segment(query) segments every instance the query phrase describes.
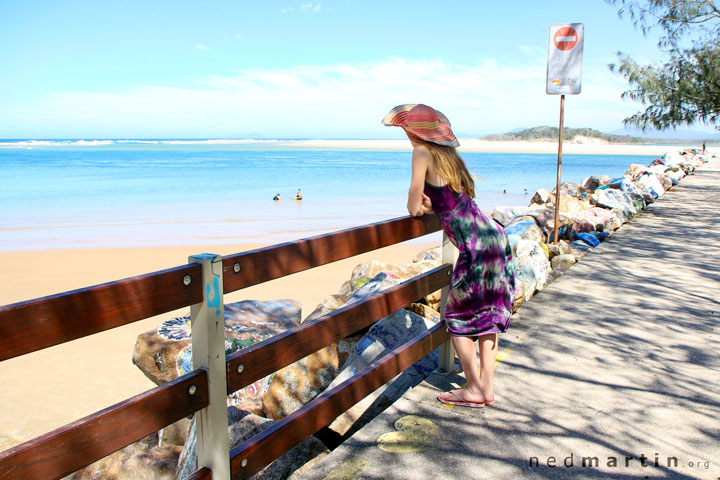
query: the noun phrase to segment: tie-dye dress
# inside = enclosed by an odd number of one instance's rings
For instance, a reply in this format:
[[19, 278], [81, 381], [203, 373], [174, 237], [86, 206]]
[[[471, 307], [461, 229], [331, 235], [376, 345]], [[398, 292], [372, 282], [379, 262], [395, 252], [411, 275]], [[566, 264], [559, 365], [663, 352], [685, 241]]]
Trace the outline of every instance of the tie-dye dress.
[[460, 252], [451, 280], [451, 285], [445, 310], [445, 317], [448, 329], [452, 335], [473, 337], [486, 334], [505, 332], [508, 328], [514, 299], [515, 281], [512, 265], [512, 252], [504, 230], [493, 220], [487, 217], [469, 196], [456, 192], [448, 185], [440, 187], [426, 182], [424, 192], [431, 199], [433, 209], [439, 220], [443, 230]]

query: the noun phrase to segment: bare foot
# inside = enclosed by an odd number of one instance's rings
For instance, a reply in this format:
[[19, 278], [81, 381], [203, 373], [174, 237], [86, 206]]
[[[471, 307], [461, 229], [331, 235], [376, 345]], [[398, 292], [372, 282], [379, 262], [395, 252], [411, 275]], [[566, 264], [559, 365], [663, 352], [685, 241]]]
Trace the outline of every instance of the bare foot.
[[460, 388], [462, 389], [457, 389], [438, 395], [438, 398], [441, 402], [453, 404], [452, 403], [464, 402], [476, 404], [485, 404], [486, 400], [482, 394], [483, 393], [475, 393], [466, 388]]

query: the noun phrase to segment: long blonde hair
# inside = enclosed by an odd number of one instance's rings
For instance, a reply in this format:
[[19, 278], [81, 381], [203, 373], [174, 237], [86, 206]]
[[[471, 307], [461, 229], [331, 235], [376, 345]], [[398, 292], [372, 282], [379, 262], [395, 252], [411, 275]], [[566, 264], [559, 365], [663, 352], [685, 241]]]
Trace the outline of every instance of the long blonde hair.
[[441, 145], [423, 140], [416, 137], [430, 151], [433, 161], [433, 165], [438, 176], [447, 182], [453, 190], [459, 193], [463, 192], [472, 198], [475, 198], [474, 182], [464, 162], [454, 147]]

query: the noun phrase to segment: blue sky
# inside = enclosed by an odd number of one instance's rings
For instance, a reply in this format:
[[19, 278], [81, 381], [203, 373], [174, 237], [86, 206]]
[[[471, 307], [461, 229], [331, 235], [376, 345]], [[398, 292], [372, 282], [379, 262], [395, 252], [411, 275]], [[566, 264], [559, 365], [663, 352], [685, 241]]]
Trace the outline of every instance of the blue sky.
[[[308, 2], [296, 1], [126, 1], [118, 2], [76, 1], [0, 1], [0, 86], [0, 138], [398, 138], [399, 131], [380, 126], [380, 121], [391, 107], [403, 103], [427, 103], [447, 114], [458, 136], [469, 137], [558, 122], [559, 97], [544, 94], [549, 24], [577, 22], [586, 24], [582, 94], [566, 98], [566, 126], [618, 130], [624, 117], [640, 109], [640, 105], [619, 98], [627, 83], [607, 70], [619, 49], [644, 62], [661, 59], [654, 37], [644, 38], [627, 19], [619, 19], [615, 8], [600, 0], [583, 0], [491, 2], [482, 0], [453, 2], [350, 0]], [[700, 125], [692, 129], [713, 132], [712, 127]]]

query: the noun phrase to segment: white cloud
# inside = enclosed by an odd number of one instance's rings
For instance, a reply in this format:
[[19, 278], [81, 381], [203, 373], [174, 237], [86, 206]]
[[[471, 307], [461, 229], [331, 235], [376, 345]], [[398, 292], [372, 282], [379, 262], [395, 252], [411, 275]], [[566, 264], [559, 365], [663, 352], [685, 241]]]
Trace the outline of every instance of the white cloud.
[[195, 46], [196, 49], [199, 50], [208, 50], [209, 48], [203, 44], [201, 43], [197, 43]]
[[307, 2], [309, 3], [304, 3], [300, 5], [300, 7], [301, 11], [305, 12], [309, 12], [316, 13], [321, 11], [323, 6], [319, 3], [315, 4], [311, 2]]
[[235, 34], [235, 38], [238, 40], [243, 40], [243, 36], [240, 34]]
[[[9, 109], [0, 126], [32, 125], [35, 132], [48, 132], [46, 136], [130, 136], [219, 137], [244, 136], [251, 132], [260, 132], [267, 137], [355, 137], [378, 138], [398, 136], [399, 132], [381, 126], [380, 121], [390, 108], [401, 103], [427, 103], [444, 112], [452, 121], [455, 132], [466, 136], [505, 132], [513, 128], [557, 124], [559, 98], [545, 95], [545, 59], [529, 62], [521, 67], [508, 67], [489, 60], [476, 64], [458, 65], [435, 60], [413, 60], [391, 58], [374, 62], [325, 65], [304, 65], [279, 69], [243, 69], [230, 76], [213, 76], [186, 87], [136, 86], [120, 91], [100, 93], [59, 92], [33, 103]], [[573, 127], [587, 126], [607, 130], [620, 128], [622, 118], [638, 110], [637, 105], [623, 102], [619, 97], [626, 84], [602, 66], [585, 69], [582, 94], [566, 98], [566, 125]]]

